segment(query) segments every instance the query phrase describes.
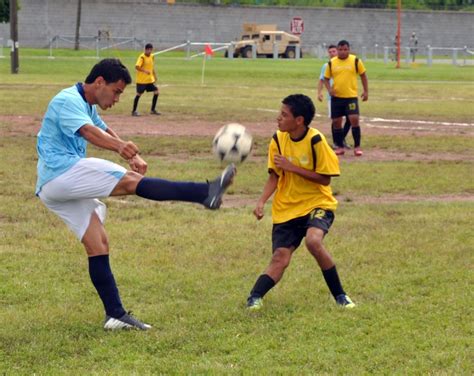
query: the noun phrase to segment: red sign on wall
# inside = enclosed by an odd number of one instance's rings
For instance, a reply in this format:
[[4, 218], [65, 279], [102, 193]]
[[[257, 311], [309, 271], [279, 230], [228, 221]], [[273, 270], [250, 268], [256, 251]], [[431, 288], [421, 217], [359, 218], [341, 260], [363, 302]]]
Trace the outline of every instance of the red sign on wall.
[[290, 30], [292, 34], [297, 35], [301, 35], [304, 31], [304, 23], [302, 18], [300, 17], [293, 17], [293, 18], [290, 23]]

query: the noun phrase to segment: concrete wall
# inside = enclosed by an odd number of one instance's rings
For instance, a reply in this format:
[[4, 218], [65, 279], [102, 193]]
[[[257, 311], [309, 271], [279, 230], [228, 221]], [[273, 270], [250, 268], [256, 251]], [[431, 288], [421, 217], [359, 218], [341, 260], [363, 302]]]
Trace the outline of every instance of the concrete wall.
[[[296, 16], [303, 17], [306, 32], [302, 35], [303, 49], [309, 50], [324, 43], [333, 43], [341, 39], [348, 39], [355, 49], [365, 46], [370, 50], [374, 45], [392, 45], [397, 23], [395, 11], [384, 10], [283, 8], [272, 8], [181, 5], [169, 5], [159, 0], [82, 0], [81, 36], [96, 36], [99, 30], [108, 30], [113, 37], [134, 37], [154, 43], [158, 47], [168, 47], [189, 40], [197, 42], [227, 42], [233, 40], [239, 35], [243, 22], [273, 23], [283, 30], [289, 30], [291, 19]], [[402, 42], [407, 41], [412, 31], [416, 31], [420, 46], [455, 47], [474, 47], [474, 13], [464, 12], [435, 12], [405, 11], [402, 17]], [[38, 47], [46, 47], [54, 35], [66, 35], [73, 36], [75, 32], [77, 0], [22, 0], [19, 15], [19, 37], [21, 46]], [[8, 24], [0, 24], [0, 37], [5, 45], [10, 33]]]

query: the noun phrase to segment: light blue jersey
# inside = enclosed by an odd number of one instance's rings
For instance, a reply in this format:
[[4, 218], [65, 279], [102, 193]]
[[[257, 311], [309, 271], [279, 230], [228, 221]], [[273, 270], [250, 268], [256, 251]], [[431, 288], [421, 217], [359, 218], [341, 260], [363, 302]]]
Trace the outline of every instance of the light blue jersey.
[[[325, 71], [328, 63], [325, 63], [322, 67], [320, 74], [320, 75], [319, 79], [323, 81], [323, 83], [325, 78], [324, 75]], [[333, 84], [333, 80], [331, 77], [330, 81], [330, 85], [332, 88]], [[327, 99], [330, 100], [331, 98], [328, 92], [327, 94]]]
[[86, 124], [94, 125], [105, 131], [108, 127], [99, 116], [95, 105], [89, 105], [86, 101], [83, 92], [81, 83], [63, 90], [54, 97], [49, 104], [43, 120], [41, 128], [37, 136], [37, 147], [38, 157], [37, 172], [38, 176], [35, 194], [39, 193], [43, 185], [65, 172], [78, 162], [82, 158], [86, 157], [87, 142], [79, 133], [79, 129]]

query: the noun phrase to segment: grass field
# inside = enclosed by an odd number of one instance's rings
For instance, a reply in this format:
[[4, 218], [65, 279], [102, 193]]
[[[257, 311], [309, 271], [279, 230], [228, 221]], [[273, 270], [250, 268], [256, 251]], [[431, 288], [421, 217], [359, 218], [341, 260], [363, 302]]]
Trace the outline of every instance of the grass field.
[[[245, 311], [245, 299], [255, 280], [269, 261], [271, 222], [269, 204], [264, 219], [258, 223], [251, 213], [266, 178], [265, 157], [268, 137], [256, 133], [254, 154], [241, 167], [224, 208], [214, 213], [190, 204], [149, 202], [133, 197], [107, 199], [108, 219], [106, 226], [111, 246], [111, 261], [125, 306], [155, 328], [149, 332], [104, 333], [102, 307], [89, 280], [84, 250], [67, 228], [34, 197], [36, 174], [35, 134], [48, 101], [62, 88], [84, 79], [95, 60], [66, 54], [58, 59], [22, 58], [19, 75], [9, 75], [9, 59], [0, 59], [0, 318], [0, 374], [115, 374], [440, 374], [471, 375], [474, 371], [473, 358], [472, 291], [474, 187], [473, 115], [474, 67], [404, 67], [400, 70], [381, 64], [367, 62], [370, 87], [370, 101], [361, 105], [366, 118], [406, 119], [432, 121], [434, 131], [400, 131], [389, 128], [363, 128], [364, 158], [341, 157], [342, 175], [332, 183], [340, 204], [326, 244], [335, 258], [345, 287], [358, 306], [349, 312], [337, 308], [330, 297], [321, 274], [310, 255], [301, 246], [281, 283], [266, 296], [264, 309], [254, 316]], [[300, 61], [233, 60], [213, 59], [207, 62], [205, 86], [201, 86], [201, 60], [186, 60], [175, 56], [156, 59], [161, 88], [160, 109], [166, 114], [158, 121], [173, 124], [198, 123], [221, 124], [232, 121], [267, 126], [273, 122], [282, 97], [298, 91], [315, 97], [315, 78], [323, 62], [308, 58]], [[132, 122], [127, 133], [140, 146], [149, 166], [149, 176], [188, 180], [212, 178], [222, 169], [209, 152], [211, 135], [186, 136], [134, 133]], [[130, 122], [129, 112], [135, 90], [128, 88], [119, 104], [110, 111], [116, 121]], [[89, 154], [122, 163], [117, 155], [91, 147]], [[117, 52], [130, 69], [134, 65], [136, 52]], [[317, 105], [321, 121], [327, 127], [325, 104]], [[149, 96], [141, 100], [144, 110]]]

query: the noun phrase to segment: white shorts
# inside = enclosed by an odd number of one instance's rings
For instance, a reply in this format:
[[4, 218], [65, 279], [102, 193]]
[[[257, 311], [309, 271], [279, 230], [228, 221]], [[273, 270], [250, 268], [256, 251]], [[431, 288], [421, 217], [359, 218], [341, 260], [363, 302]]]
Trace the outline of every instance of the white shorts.
[[38, 195], [45, 206], [59, 216], [76, 235], [81, 240], [89, 225], [92, 213], [95, 212], [103, 224], [106, 216], [106, 206], [96, 198], [108, 197], [118, 183], [127, 171], [124, 167], [109, 161], [95, 158], [83, 158], [63, 174], [50, 181], [44, 185]]

